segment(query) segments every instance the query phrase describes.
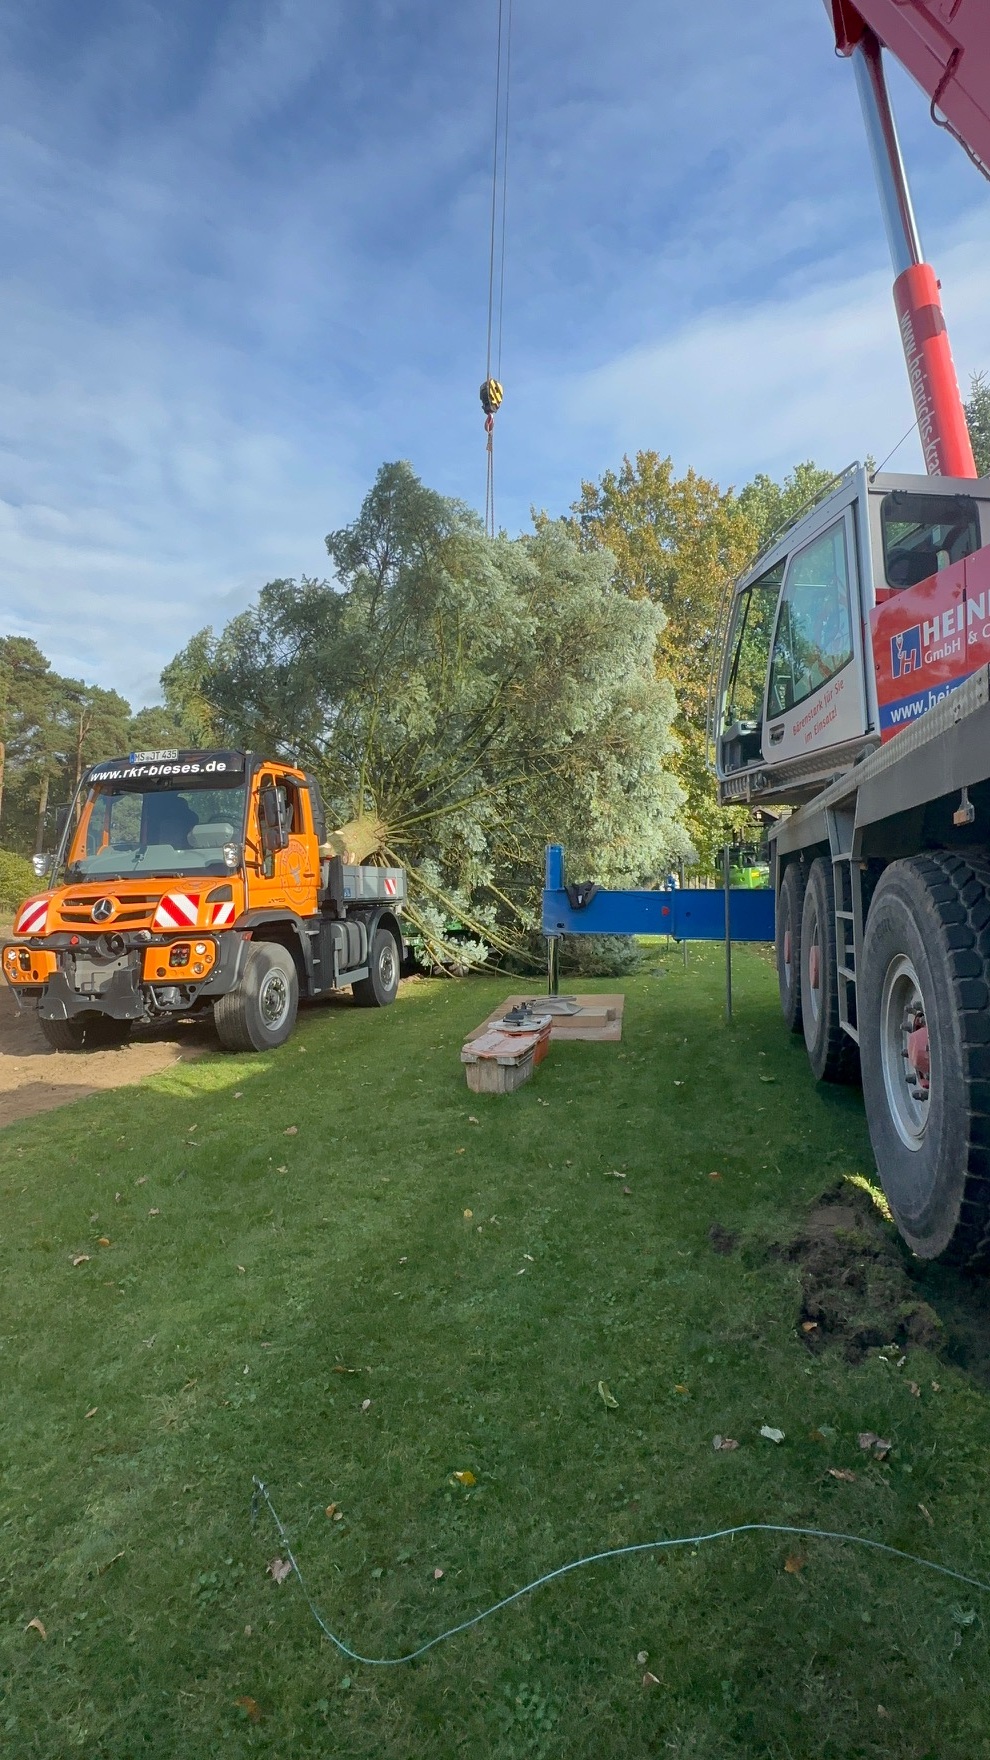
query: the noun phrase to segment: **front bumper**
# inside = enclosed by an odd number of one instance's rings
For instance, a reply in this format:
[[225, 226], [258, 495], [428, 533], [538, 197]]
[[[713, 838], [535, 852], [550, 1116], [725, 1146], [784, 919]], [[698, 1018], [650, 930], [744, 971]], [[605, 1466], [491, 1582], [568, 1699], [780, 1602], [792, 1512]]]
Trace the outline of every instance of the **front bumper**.
[[[124, 944], [121, 950], [107, 948], [105, 938], [89, 938], [77, 947], [46, 945], [43, 940], [6, 944], [0, 952], [0, 964], [20, 1007], [36, 1010], [43, 1019], [64, 1020], [94, 1012], [123, 1021], [149, 1022], [189, 1011], [202, 999], [212, 999], [230, 990], [239, 979], [250, 938], [232, 930], [209, 940], [217, 952], [206, 977], [195, 977], [186, 963], [173, 969], [168, 954], [183, 938], [150, 942], [125, 935], [114, 939]], [[21, 950], [27, 948], [31, 961], [25, 969]]]

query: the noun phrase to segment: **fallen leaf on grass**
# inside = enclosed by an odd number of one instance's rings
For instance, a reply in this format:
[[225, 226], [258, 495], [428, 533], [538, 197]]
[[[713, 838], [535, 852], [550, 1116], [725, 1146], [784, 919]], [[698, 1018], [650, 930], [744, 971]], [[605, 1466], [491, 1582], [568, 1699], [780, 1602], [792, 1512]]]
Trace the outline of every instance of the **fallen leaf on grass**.
[[688, 1387], [684, 1384], [675, 1384], [673, 1390], [676, 1394], [684, 1395], [688, 1394]]
[[88, 1419], [97, 1414], [98, 1408], [94, 1407], [89, 1410], [85, 1413], [85, 1418]]
[[106, 1236], [98, 1237], [97, 1245], [104, 1247], [110, 1247], [111, 1243], [110, 1239]]
[[920, 1385], [913, 1381], [909, 1381], [908, 1385], [910, 1393], [916, 1398], [920, 1398], [921, 1392]]
[[480, 1125], [480, 1120], [473, 1115], [468, 1115], [468, 1123], [474, 1125]]
[[159, 1208], [151, 1208], [149, 1211], [149, 1217], [158, 1217], [161, 1213]]
[[648, 1662], [649, 1658], [648, 1651], [642, 1650], [637, 1654], [636, 1661], [639, 1666], [643, 1666]]
[[135, 1181], [135, 1185], [139, 1187], [147, 1183], [149, 1176], [141, 1176]]
[[234, 1093], [233, 1097], [236, 1101], [243, 1097], [243, 1091], [238, 1091]]
[[605, 1382], [600, 1380], [597, 1385], [597, 1390], [606, 1408], [610, 1410], [618, 1409], [618, 1402], [614, 1397]]
[[444, 1577], [444, 1572], [440, 1567], [436, 1567], [433, 1572], [433, 1580], [438, 1581]]
[[623, 1195], [632, 1195], [632, 1190], [627, 1186], [623, 1186]]
[[370, 1410], [372, 1405], [371, 1399], [367, 1397], [361, 1404], [361, 1411], [366, 1412]]
[[760, 1082], [764, 1084], [771, 1084], [776, 1082], [776, 1077], [774, 1076], [765, 1075], [761, 1074], [759, 1077]]
[[73, 1267], [77, 1267], [83, 1264], [90, 1262], [90, 1255], [80, 1253], [72, 1257], [72, 1263]]
[[760, 1435], [776, 1444], [782, 1443], [785, 1438], [785, 1433], [780, 1429], [764, 1424], [760, 1430]]
[[456, 1147], [455, 1151], [458, 1155], [462, 1155], [466, 1153], [465, 1147]]
[[730, 1437], [724, 1437], [718, 1434], [713, 1437], [712, 1447], [716, 1451], [732, 1451], [738, 1448], [739, 1444], [737, 1440]]
[[858, 1444], [861, 1450], [873, 1453], [880, 1460], [885, 1459], [892, 1447], [892, 1442], [870, 1431], [866, 1431], [858, 1434]]
[[38, 1632], [43, 1641], [47, 1641], [47, 1632], [45, 1626], [38, 1617], [34, 1617], [28, 1623], [24, 1630], [29, 1630], [33, 1629]]
[[840, 1481], [853, 1483], [856, 1479], [856, 1474], [850, 1470], [831, 1467], [827, 1470], [829, 1475]]
[[253, 1723], [258, 1723], [262, 1717], [261, 1707], [253, 1697], [244, 1695], [237, 1698], [235, 1702], [238, 1706], [243, 1708]]
[[785, 1558], [784, 1569], [788, 1574], [799, 1574], [806, 1564], [807, 1560], [806, 1556], [794, 1553]]
[[453, 1473], [454, 1479], [463, 1486], [474, 1486], [477, 1482], [476, 1477], [471, 1470], [460, 1470]]
[[356, 1368], [353, 1368], [340, 1364], [334, 1364], [331, 1372], [339, 1374], [358, 1374], [362, 1371]]
[[236, 1267], [237, 1272], [242, 1274], [246, 1274], [246, 1268], [242, 1265], [238, 1264]]
[[923, 1517], [930, 1525], [934, 1525], [933, 1519], [929, 1511], [925, 1505], [919, 1502], [918, 1508]]
[[298, 1135], [298, 1127], [294, 1125], [285, 1128], [283, 1134], [290, 1136]]
[[709, 1174], [709, 1178], [713, 1180], [720, 1180], [723, 1176], [719, 1171], [711, 1171]]
[[535, 1260], [533, 1256], [527, 1253], [523, 1253], [523, 1257], [531, 1263], [535, 1263]]
[[267, 1567], [267, 1572], [277, 1584], [281, 1584], [291, 1574], [292, 1566], [290, 1562], [279, 1557], [275, 1557]]
[[941, 1384], [933, 1380], [931, 1384], [932, 1391], [937, 1393], [941, 1391]]
[[818, 1322], [806, 1320], [802, 1322], [802, 1331], [807, 1334], [818, 1328]]
[[642, 1682], [643, 1689], [647, 1689], [660, 1684], [659, 1679], [650, 1670], [643, 1673]]

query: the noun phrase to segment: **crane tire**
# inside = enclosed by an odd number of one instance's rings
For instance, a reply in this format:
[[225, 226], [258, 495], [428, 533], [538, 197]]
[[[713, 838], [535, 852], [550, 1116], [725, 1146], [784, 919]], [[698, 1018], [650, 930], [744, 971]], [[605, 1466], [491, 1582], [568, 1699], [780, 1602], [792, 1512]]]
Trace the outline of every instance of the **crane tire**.
[[801, 861], [795, 860], [786, 865], [777, 901], [776, 920], [776, 957], [781, 1011], [791, 1033], [800, 1034], [802, 1030], [802, 1014], [800, 972], [801, 921], [805, 887], [805, 874]]
[[385, 1007], [394, 1002], [398, 988], [400, 972], [400, 952], [394, 931], [384, 926], [378, 928], [374, 935], [369, 962], [369, 975], [367, 979], [357, 981], [352, 986], [352, 992], [355, 1003], [363, 1007]]
[[859, 1070], [858, 1050], [855, 1042], [840, 1024], [833, 872], [830, 858], [818, 856], [812, 864], [808, 875], [802, 910], [800, 948], [800, 985], [802, 1025], [808, 1058], [817, 1080], [840, 1083], [856, 1082]]
[[132, 1022], [104, 1015], [96, 1011], [88, 1011], [64, 1020], [40, 1019], [40, 1027], [49, 1046], [56, 1051], [85, 1052], [121, 1047], [131, 1033]]
[[222, 1047], [230, 1052], [252, 1051], [259, 1052], [277, 1048], [289, 1038], [295, 1026], [299, 1001], [299, 981], [295, 961], [287, 948], [276, 942], [258, 941], [251, 946], [243, 972], [235, 988], [218, 998], [214, 1004], [214, 1020]]
[[[990, 854], [980, 851], [930, 853], [890, 863], [877, 885], [865, 928], [859, 1007], [863, 1083], [868, 1125], [881, 1183], [900, 1232], [913, 1252], [923, 1259], [938, 1258], [976, 1270], [990, 1266]], [[926, 1089], [919, 1077], [916, 1049], [907, 1046], [907, 1032], [923, 1025], [930, 1064]]]

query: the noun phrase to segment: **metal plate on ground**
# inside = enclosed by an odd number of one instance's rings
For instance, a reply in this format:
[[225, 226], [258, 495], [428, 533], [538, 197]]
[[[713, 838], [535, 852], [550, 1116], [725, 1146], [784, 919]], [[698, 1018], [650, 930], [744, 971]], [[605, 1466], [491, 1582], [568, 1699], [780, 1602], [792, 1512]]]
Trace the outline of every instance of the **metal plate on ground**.
[[529, 1003], [535, 1012], [553, 1012], [551, 1039], [555, 1042], [570, 1040], [616, 1043], [621, 1041], [623, 1013], [625, 998], [621, 993], [581, 994], [568, 998], [577, 1005], [576, 1013], [556, 1014], [552, 1007], [554, 1000], [539, 992], [513, 994], [491, 1012], [482, 1023], [467, 1036], [467, 1043], [490, 1028], [492, 1023], [503, 1018], [510, 1010], [522, 1003]]

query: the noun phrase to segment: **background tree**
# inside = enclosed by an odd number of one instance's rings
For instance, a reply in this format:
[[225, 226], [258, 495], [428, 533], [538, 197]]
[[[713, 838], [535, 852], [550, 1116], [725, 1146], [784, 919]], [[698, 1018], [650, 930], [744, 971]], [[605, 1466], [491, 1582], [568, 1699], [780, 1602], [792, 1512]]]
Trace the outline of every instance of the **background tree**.
[[584, 482], [570, 522], [584, 547], [606, 548], [616, 559], [616, 584], [633, 599], [648, 599], [663, 609], [666, 621], [657, 646], [657, 674], [671, 684], [677, 697], [676, 745], [670, 764], [686, 795], [685, 822], [702, 868], [713, 870], [725, 840], [739, 833], [750, 819], [745, 809], [719, 810], [707, 756], [707, 721], [710, 690], [719, 663], [725, 611], [732, 582], [750, 565], [760, 548], [831, 480], [831, 474], [810, 463], [798, 465], [780, 485], [761, 475], [738, 494], [690, 471], [676, 478], [671, 458], [643, 451], [595, 482]]
[[970, 395], [964, 406], [977, 469], [981, 476], [990, 474], [990, 389], [984, 372], [972, 374], [970, 384]]
[[203, 630], [168, 669], [203, 707], [217, 738], [295, 754], [321, 781], [331, 822], [370, 822], [380, 857], [410, 871], [413, 917], [431, 948], [441, 951], [446, 924], [455, 917], [487, 942], [516, 955], [528, 945], [536, 927], [545, 843], [558, 837], [567, 845], [573, 868], [612, 884], [654, 879], [689, 846], [679, 820], [680, 790], [668, 772], [673, 691], [656, 673], [655, 653], [665, 616], [659, 606], [616, 589], [610, 556], [581, 546], [564, 524], [546, 521], [527, 538], [488, 540], [474, 512], [425, 488], [406, 464], [384, 465], [355, 522], [326, 539], [338, 581], [270, 582], [255, 608], [234, 619], [219, 636]]

